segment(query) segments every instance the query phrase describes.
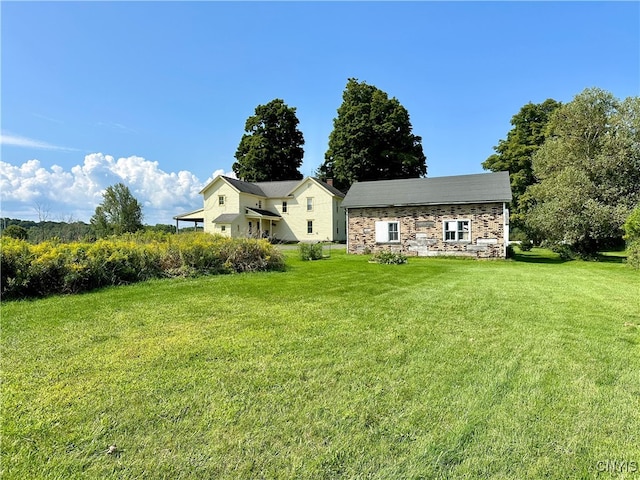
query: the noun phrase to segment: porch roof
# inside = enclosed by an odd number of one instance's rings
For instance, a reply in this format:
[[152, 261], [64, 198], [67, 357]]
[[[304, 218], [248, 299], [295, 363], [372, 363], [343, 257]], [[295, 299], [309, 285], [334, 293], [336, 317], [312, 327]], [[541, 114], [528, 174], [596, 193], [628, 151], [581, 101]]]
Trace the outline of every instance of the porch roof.
[[176, 220], [183, 221], [204, 222], [204, 209], [199, 209], [194, 211], [172, 217]]
[[217, 217], [213, 220], [213, 223], [226, 224], [230, 224], [237, 218], [239, 214], [235, 213], [231, 213], [233, 214], [222, 214]]
[[258, 218], [274, 220], [278, 221], [283, 218], [278, 214], [267, 210], [259, 209], [255, 208], [245, 207], [247, 212], [247, 216], [254, 218]]

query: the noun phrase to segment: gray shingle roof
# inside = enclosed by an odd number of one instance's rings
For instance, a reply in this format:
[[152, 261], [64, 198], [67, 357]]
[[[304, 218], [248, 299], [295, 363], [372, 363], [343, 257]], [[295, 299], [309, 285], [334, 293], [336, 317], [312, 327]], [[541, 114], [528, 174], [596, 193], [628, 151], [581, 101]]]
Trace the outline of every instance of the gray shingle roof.
[[258, 184], [254, 183], [246, 182], [233, 178], [224, 176], [226, 177], [222, 177], [241, 192], [261, 196], [266, 196]]
[[230, 224], [238, 217], [238, 213], [232, 213], [230, 214], [222, 214], [217, 217], [212, 221], [215, 223], [226, 224]]
[[508, 172], [489, 173], [428, 178], [389, 180], [353, 183], [341, 205], [346, 208], [365, 207], [376, 207], [402, 205], [431, 205], [473, 203], [494, 202], [510, 202], [512, 197]]
[[[241, 192], [269, 198], [285, 198], [291, 195], [293, 190], [305, 179], [299, 180], [275, 181], [271, 182], [247, 182], [233, 178], [224, 176], [223, 178]], [[333, 195], [344, 197], [344, 194], [334, 187], [329, 185], [314, 177], [310, 177], [318, 182]]]
[[301, 180], [292, 180], [288, 181], [260, 182], [256, 183], [262, 190], [266, 197], [275, 198], [283, 198], [289, 196], [291, 191], [299, 184], [300, 184]]

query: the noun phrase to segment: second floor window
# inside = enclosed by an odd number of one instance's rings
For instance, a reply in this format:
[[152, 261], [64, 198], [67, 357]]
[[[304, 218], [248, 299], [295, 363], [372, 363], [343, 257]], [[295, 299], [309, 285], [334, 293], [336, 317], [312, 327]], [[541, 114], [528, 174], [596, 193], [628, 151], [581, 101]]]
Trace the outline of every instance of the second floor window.
[[287, 210], [288, 206], [286, 201], [283, 201], [282, 204], [282, 211], [283, 213], [287, 213]]
[[313, 197], [307, 197], [307, 211], [312, 211], [313, 209]]
[[225, 196], [221, 195], [218, 197], [218, 201], [219, 205], [224, 205], [225, 203]]

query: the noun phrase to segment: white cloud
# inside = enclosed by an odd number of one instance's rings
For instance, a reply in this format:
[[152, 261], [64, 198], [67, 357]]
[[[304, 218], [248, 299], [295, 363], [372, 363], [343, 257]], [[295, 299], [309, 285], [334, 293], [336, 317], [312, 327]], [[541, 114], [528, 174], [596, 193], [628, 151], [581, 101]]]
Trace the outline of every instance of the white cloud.
[[42, 141], [7, 133], [2, 133], [0, 136], [0, 144], [4, 145], [28, 148], [63, 151], [78, 151], [78, 149], [58, 146]]
[[[202, 207], [202, 197], [198, 192], [217, 174], [234, 175], [217, 169], [207, 181], [202, 182], [189, 171], [166, 172], [159, 168], [158, 162], [150, 161], [138, 156], [116, 159], [100, 152], [84, 156], [83, 164], [74, 166], [69, 172], [56, 164], [47, 170], [37, 159], [30, 160], [19, 166], [0, 161], [0, 196], [2, 200], [2, 217], [32, 219], [36, 213], [35, 205], [46, 205], [53, 217], [64, 218], [70, 217], [88, 222], [98, 204], [102, 203], [102, 194], [108, 186], [121, 182], [128, 186], [132, 193], [142, 204], [146, 224], [173, 223], [172, 216]], [[25, 216], [31, 209], [31, 216]]]

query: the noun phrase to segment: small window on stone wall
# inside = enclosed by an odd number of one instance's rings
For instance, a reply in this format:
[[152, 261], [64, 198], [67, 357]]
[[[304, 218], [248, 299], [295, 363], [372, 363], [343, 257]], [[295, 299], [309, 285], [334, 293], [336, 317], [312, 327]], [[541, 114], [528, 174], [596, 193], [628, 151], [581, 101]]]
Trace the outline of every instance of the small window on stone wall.
[[444, 223], [444, 241], [470, 241], [471, 236], [470, 235], [470, 220], [445, 220]]

